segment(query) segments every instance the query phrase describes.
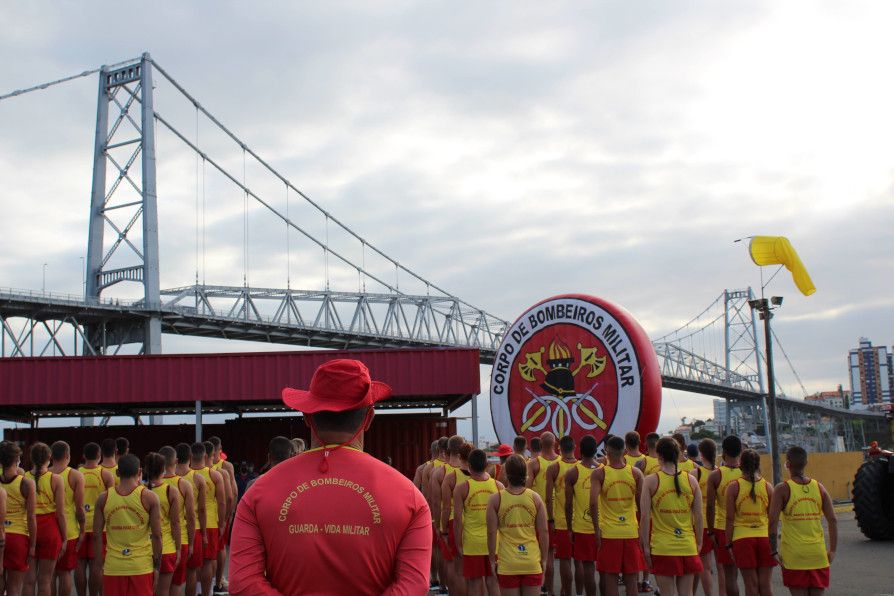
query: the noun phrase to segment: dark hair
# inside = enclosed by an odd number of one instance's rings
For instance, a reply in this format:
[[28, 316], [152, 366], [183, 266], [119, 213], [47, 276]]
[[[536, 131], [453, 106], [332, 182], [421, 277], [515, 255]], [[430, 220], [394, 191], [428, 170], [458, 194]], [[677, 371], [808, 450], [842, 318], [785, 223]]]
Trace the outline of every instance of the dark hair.
[[677, 443], [679, 447], [681, 452], [686, 450], [686, 443], [685, 438], [682, 433], [674, 433], [671, 438]]
[[621, 454], [623, 452], [626, 443], [625, 440], [618, 436], [613, 436], [606, 441], [606, 447], [612, 454], [617, 455]]
[[102, 441], [101, 448], [101, 452], [103, 457], [112, 457], [116, 454], [117, 446], [115, 439], [111, 438], [107, 438]]
[[167, 445], [160, 448], [158, 453], [164, 458], [166, 467], [175, 465], [177, 461], [177, 456], [176, 452], [173, 447]]
[[646, 443], [648, 447], [653, 448], [656, 446], [661, 436], [657, 433], [653, 432], [646, 435]]
[[196, 442], [191, 445], [190, 449], [191, 459], [198, 460], [204, 458], [206, 452], [206, 448], [203, 442]]
[[530, 448], [532, 452], [539, 452], [542, 450], [542, 446], [541, 439], [537, 437], [531, 439]]
[[697, 457], [699, 453], [697, 445], [693, 443], [691, 443], [686, 446], [686, 453], [688, 458], [693, 459]]
[[630, 431], [625, 434], [624, 439], [624, 443], [628, 449], [638, 448], [640, 444], [640, 434], [636, 431]]
[[465, 439], [459, 435], [452, 435], [448, 441], [447, 451], [449, 455], [458, 455], [462, 447], [465, 443]]
[[66, 457], [70, 456], [70, 447], [68, 443], [62, 440], [54, 442], [51, 446], [51, 456], [53, 461], [61, 461]]
[[140, 462], [137, 456], [130, 454], [126, 454], [118, 460], [118, 475], [122, 480], [138, 476], [140, 469]]
[[448, 447], [449, 437], [443, 436], [438, 439], [437, 444], [438, 442], [438, 448], [439, 452], [446, 452]]
[[560, 449], [563, 454], [569, 454], [573, 452], [575, 447], [575, 443], [573, 438], [569, 435], [564, 435], [559, 441]]
[[208, 438], [208, 441], [211, 442], [215, 449], [216, 450], [220, 448], [222, 444], [222, 443], [221, 439], [217, 436], [212, 436]]
[[473, 449], [468, 457], [470, 471], [480, 474], [485, 471], [487, 464], [487, 455], [482, 449]]
[[94, 442], [90, 442], [85, 444], [82, 450], [82, 454], [85, 460], [95, 460], [99, 458], [100, 454], [100, 445]]
[[524, 486], [526, 481], [527, 471], [527, 466], [523, 457], [518, 454], [512, 454], [507, 459], [504, 466], [508, 482], [511, 486]]
[[119, 456], [125, 455], [128, 452], [130, 444], [128, 439], [124, 437], [119, 437], [115, 439], [116, 447], [116, 451]]
[[209, 457], [211, 457], [213, 453], [214, 449], [213, 444], [209, 441], [203, 441], [203, 444], [205, 448], [205, 455]]
[[786, 455], [790, 470], [793, 476], [801, 476], [807, 464], [808, 455], [805, 449], [799, 446], [792, 446], [787, 450]]
[[595, 438], [591, 435], [586, 435], [580, 440], [580, 445], [581, 455], [584, 457], [591, 458], [595, 456], [598, 444]]
[[711, 438], [704, 438], [698, 445], [698, 450], [701, 454], [703, 464], [710, 469], [714, 469], [716, 462], [716, 444]]
[[458, 454], [461, 460], [467, 461], [470, 454], [474, 447], [471, 443], [464, 443], [460, 449]]
[[5, 441], [0, 442], [0, 464], [4, 469], [12, 467], [21, 456], [21, 449], [17, 444], [11, 441]]
[[740, 467], [742, 472], [742, 476], [751, 483], [750, 496], [753, 502], [757, 500], [755, 491], [756, 475], [760, 469], [760, 456], [754, 449], [746, 449], [741, 453]]
[[178, 464], [189, 464], [191, 457], [191, 449], [190, 445], [184, 442], [180, 442], [175, 447], [176, 455]]
[[[161, 454], [154, 452], [149, 452], [144, 458], [144, 469], [147, 479], [153, 479], [159, 477], [164, 473], [165, 459]], [[119, 471], [120, 469], [120, 462], [119, 464]]]
[[38, 469], [49, 462], [51, 455], [50, 449], [44, 442], [36, 442], [31, 445], [29, 454], [32, 465], [35, 469]]
[[734, 458], [739, 456], [742, 452], [742, 443], [738, 436], [730, 435], [723, 439], [722, 444], [722, 452], [726, 455]]
[[524, 436], [518, 435], [513, 441], [513, 449], [516, 453], [520, 453], [524, 451], [527, 445], [527, 440]]
[[676, 494], [679, 496], [681, 492], [679, 481], [678, 463], [680, 451], [679, 444], [672, 438], [668, 437], [664, 437], [658, 440], [656, 447], [656, 452], [660, 459], [667, 463], [673, 463], [674, 467], [674, 483]]
[[268, 454], [271, 466], [278, 464], [290, 458], [294, 455], [294, 445], [291, 440], [283, 436], [276, 436], [271, 439], [268, 445]]
[[327, 411], [319, 411], [308, 415], [317, 432], [354, 432], [358, 430], [364, 422], [369, 408], [366, 407], [357, 409], [337, 412]]
[[431, 454], [433, 458], [437, 456], [438, 452], [438, 441], [436, 440], [431, 443]]

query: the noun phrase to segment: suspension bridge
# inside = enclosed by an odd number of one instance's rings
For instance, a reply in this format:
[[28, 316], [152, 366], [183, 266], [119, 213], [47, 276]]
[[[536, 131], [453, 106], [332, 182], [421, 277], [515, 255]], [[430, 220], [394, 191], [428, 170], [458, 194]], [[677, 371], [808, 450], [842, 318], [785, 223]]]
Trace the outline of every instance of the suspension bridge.
[[[482, 364], [490, 364], [510, 322], [458, 297], [403, 264], [316, 202], [218, 119], [146, 53], [139, 58], [1, 95], [1, 110], [14, 98], [98, 73], [99, 80], [88, 235], [83, 295], [0, 287], [0, 358], [161, 353], [161, 334], [243, 340], [322, 348], [470, 347], [479, 349]], [[748, 303], [754, 293], [748, 288], [724, 291], [695, 318], [653, 341], [660, 363], [664, 387], [727, 399], [725, 429], [759, 426], [765, 394], [763, 366], [754, 313]], [[159, 252], [159, 190], [157, 184], [157, 138], [161, 134], [194, 157], [194, 266], [189, 284], [163, 288]], [[864, 445], [866, 433], [885, 432], [884, 416], [816, 406], [799, 399], [780, 399], [780, 421], [791, 428], [813, 426], [816, 448], [827, 447], [835, 436], [844, 436], [849, 449]], [[241, 212], [241, 284], [233, 285], [233, 261], [223, 266], [208, 263], [206, 241], [209, 203], [219, 206], [226, 187], [240, 199], [228, 205], [230, 216]], [[285, 287], [268, 287], [252, 282], [252, 241], [259, 237], [249, 220], [264, 217], [261, 241], [280, 238]], [[156, 106], [155, 88], [161, 83], [193, 113], [183, 118], [184, 109], [162, 113]], [[783, 347], [782, 353], [801, 388], [800, 380]], [[315, 279], [306, 272], [322, 268], [322, 276]], [[213, 133], [223, 142], [205, 144]], [[217, 150], [228, 144], [231, 154]]]

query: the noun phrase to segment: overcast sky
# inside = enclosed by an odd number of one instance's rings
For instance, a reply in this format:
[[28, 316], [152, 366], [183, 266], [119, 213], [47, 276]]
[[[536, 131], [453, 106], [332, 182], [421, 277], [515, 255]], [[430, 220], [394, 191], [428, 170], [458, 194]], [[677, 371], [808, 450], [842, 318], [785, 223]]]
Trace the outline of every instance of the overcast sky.
[[[894, 221], [894, 83], [890, 76], [894, 4], [877, 2], [487, 2], [365, 2], [290, 3], [133, 3], [31, 2], [0, 5], [0, 94], [148, 52], [198, 100], [306, 193], [399, 261], [468, 301], [510, 321], [541, 298], [564, 292], [593, 293], [627, 307], [654, 338], [674, 328], [710, 304], [723, 289], [760, 285], [760, 276], [736, 238], [756, 234], [787, 235], [799, 251], [817, 286], [816, 295], [802, 298], [784, 273], [767, 290], [787, 298], [775, 321], [778, 334], [810, 393], [847, 383], [846, 353], [862, 335], [889, 346], [894, 342], [894, 285], [891, 274]], [[93, 76], [0, 104], [0, 286], [41, 289], [42, 264], [47, 262], [47, 290], [79, 293], [86, 244], [97, 78]], [[206, 188], [204, 276], [208, 283], [242, 284], [242, 194], [210, 173], [197, 177], [194, 157], [167, 132], [158, 130], [162, 286], [187, 285], [195, 278], [196, 185]], [[283, 228], [254, 205], [249, 211], [249, 279], [254, 286], [285, 286], [287, 260]], [[683, 416], [711, 416], [711, 398], [667, 391], [659, 430], [668, 430]], [[157, 76], [156, 107], [193, 139], [197, 124], [191, 107]], [[323, 257], [295, 242], [291, 285], [318, 290], [322, 284]], [[198, 136], [224, 163], [241, 173], [242, 155], [199, 120]], [[166, 351], [262, 350], [268, 346], [165, 340]], [[285, 191], [248, 164], [246, 179], [282, 205]], [[801, 394], [784, 364], [778, 364], [787, 392]], [[486, 418], [482, 434], [494, 435]]]

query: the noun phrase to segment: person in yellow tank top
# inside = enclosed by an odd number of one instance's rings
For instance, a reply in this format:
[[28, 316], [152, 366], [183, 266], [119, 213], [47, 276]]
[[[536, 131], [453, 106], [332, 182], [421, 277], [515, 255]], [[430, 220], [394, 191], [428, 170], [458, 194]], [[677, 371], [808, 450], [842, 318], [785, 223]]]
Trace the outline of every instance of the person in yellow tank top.
[[37, 536], [35, 545], [34, 564], [30, 564], [25, 579], [25, 586], [36, 585], [37, 596], [49, 596], [52, 592], [52, 580], [57, 561], [62, 551], [64, 538], [67, 534], [67, 526], [65, 512], [65, 493], [62, 478], [49, 471], [51, 449], [44, 443], [38, 442], [31, 445], [30, 454], [32, 469], [26, 473], [26, 477], [32, 479], [36, 486], [36, 508]]
[[600, 466], [595, 459], [598, 444], [593, 436], [587, 435], [580, 440], [581, 460], [565, 473], [565, 516], [572, 543], [573, 559], [581, 564], [584, 590], [587, 596], [596, 596], [595, 564], [597, 553], [593, 521], [590, 514], [590, 500], [591, 476], [594, 470]]
[[181, 512], [183, 508], [182, 498], [179, 490], [162, 479], [165, 469], [165, 459], [160, 453], [150, 452], [144, 457], [144, 467], [148, 487], [158, 496], [162, 543], [161, 559], [156, 580], [155, 592], [160, 596], [166, 596], [170, 593], [173, 576], [180, 564], [182, 538], [181, 529]]
[[206, 502], [206, 485], [203, 477], [190, 467], [192, 459], [192, 446], [186, 443], [178, 443], [175, 449], [177, 460], [175, 471], [177, 475], [192, 485], [193, 491], [193, 501], [195, 516], [195, 525], [194, 546], [192, 554], [187, 561], [186, 578], [184, 591], [186, 596], [195, 596], [200, 573], [204, 563], [204, 549], [208, 542]]
[[0, 594], [6, 594], [10, 596], [21, 596], [25, 575], [29, 567], [29, 559], [34, 557], [37, 531], [35, 514], [36, 502], [36, 489], [33, 480], [26, 478], [18, 473], [22, 450], [15, 443], [3, 440], [0, 444], [0, 465], [2, 469], [0, 484], [5, 491], [6, 499], [5, 517], [3, 521], [5, 544], [3, 551], [3, 567], [4, 573], [0, 573]]
[[742, 475], [739, 466], [742, 444], [738, 437], [731, 435], [724, 438], [721, 448], [721, 465], [707, 476], [707, 508], [706, 519], [712, 526], [708, 534], [713, 538], [717, 570], [718, 592], [727, 596], [738, 596], [739, 592], [737, 576], [738, 572], [730, 551], [725, 547], [730, 541], [726, 534], [726, 492], [730, 484]]
[[[556, 450], [556, 437], [552, 432], [546, 431], [539, 437], [541, 449], [539, 456], [528, 461], [526, 487], [535, 491], [541, 498], [543, 502], [547, 503], [547, 474], [549, 467], [560, 458]], [[550, 531], [550, 544], [544, 575], [544, 588], [551, 592], [554, 581], [554, 565], [555, 531]]]
[[88, 586], [91, 594], [100, 594], [102, 587], [102, 576], [94, 576], [91, 571], [94, 555], [93, 546], [94, 542], [92, 532], [93, 528], [95, 504], [100, 494], [109, 488], [114, 486], [114, 477], [111, 471], [100, 467], [101, 451], [100, 445], [91, 441], [83, 446], [82, 455], [85, 463], [77, 469], [84, 478], [84, 492], [85, 534], [77, 553], [78, 563], [75, 575], [75, 584], [79, 595], [86, 595]]
[[637, 513], [638, 502], [644, 477], [641, 471], [625, 461], [625, 440], [613, 435], [606, 442], [607, 465], [593, 471], [591, 478], [590, 505], [598, 556], [597, 561], [602, 595], [617, 596], [619, 576], [623, 575], [625, 586], [637, 586], [640, 572], [647, 570], [639, 541], [639, 531]]
[[725, 547], [731, 550], [736, 565], [742, 574], [747, 596], [768, 596], [772, 595], [771, 580], [772, 568], [776, 565], [769, 539], [769, 522], [768, 518], [769, 504], [773, 494], [773, 487], [760, 476], [760, 455], [752, 449], [746, 449], [741, 453], [740, 464], [742, 476], [730, 484], [726, 492], [726, 535], [732, 539]]
[[543, 581], [543, 571], [546, 561], [548, 545], [547, 513], [542, 500], [533, 490], [525, 488], [527, 471], [526, 461], [520, 456], [515, 454], [508, 457], [505, 466], [508, 487], [490, 496], [486, 511], [488, 555], [491, 567], [496, 576], [503, 595], [534, 596], [538, 594]]
[[581, 564], [573, 559], [573, 550], [564, 509], [566, 500], [565, 493], [565, 474], [576, 465], [577, 461], [574, 455], [575, 447], [574, 439], [567, 434], [559, 440], [560, 458], [547, 469], [546, 504], [549, 530], [554, 548], [554, 557], [559, 560], [560, 577], [563, 594], [571, 594], [573, 582], [577, 593], [583, 592], [583, 573]]
[[443, 566], [443, 574], [442, 578], [448, 590], [452, 592], [461, 592], [465, 586], [465, 582], [461, 574], [461, 567], [458, 573], [454, 561], [458, 556], [458, 552], [455, 547], [455, 542], [450, 539], [452, 532], [449, 528], [449, 521], [452, 508], [452, 501], [449, 494], [445, 497], [444, 487], [459, 469], [460, 463], [459, 453], [466, 440], [461, 435], [453, 435], [448, 440], [446, 450], [447, 459], [444, 465], [438, 468], [433, 475], [432, 482], [432, 514], [438, 529], [438, 545]]
[[655, 451], [660, 435], [653, 432], [646, 435], [645, 443], [646, 441], [647, 452], [642, 460], [635, 465], [643, 472], [644, 476], [647, 476], [656, 472], [657, 472], [659, 466], [656, 452]]
[[118, 460], [119, 485], [109, 489], [98, 498], [94, 515], [94, 552], [103, 552], [102, 535], [106, 534], [106, 548], [104, 562], [100, 556], [94, 559], [94, 573], [99, 574], [101, 565], [103, 580], [103, 596], [152, 596], [154, 587], [154, 572], [159, 570], [162, 551], [162, 536], [159, 497], [140, 483], [142, 471], [138, 457], [128, 453]]
[[175, 449], [170, 446], [164, 446], [158, 452], [164, 459], [164, 473], [160, 480], [179, 492], [181, 505], [178, 520], [180, 535], [180, 556], [171, 579], [170, 596], [182, 596], [187, 574], [187, 562], [192, 555], [195, 547], [196, 527], [197, 529], [193, 485], [189, 480], [182, 478], [176, 474], [177, 457]]
[[446, 584], [446, 571], [444, 567], [446, 563], [442, 559], [439, 546], [440, 540], [440, 533], [434, 513], [432, 482], [436, 472], [445, 465], [447, 457], [446, 451], [449, 437], [441, 437], [432, 443], [432, 456], [431, 465], [427, 467], [423, 475], [421, 491], [429, 506], [432, 517], [432, 565], [431, 582], [432, 586], [439, 589]]
[[630, 431], [625, 434], [623, 439], [625, 446], [623, 458], [626, 463], [631, 466], [637, 466], [638, 462], [645, 461], [646, 456], [640, 452], [641, 437], [637, 431]]
[[713, 596], [714, 591], [713, 580], [711, 570], [714, 566], [711, 560], [715, 545], [712, 538], [707, 515], [707, 484], [709, 476], [716, 468], [716, 444], [712, 439], [706, 438], [699, 442], [698, 449], [703, 464], [695, 468], [694, 474], [698, 481], [702, 497], [702, 510], [703, 530], [702, 545], [699, 553], [704, 569], [695, 583], [695, 589], [700, 583], [706, 596]]
[[[213, 446], [211, 457], [214, 464], [211, 468], [221, 473], [224, 480], [224, 484], [227, 489], [227, 511], [225, 524], [220, 531], [215, 580], [215, 592], [227, 592], [228, 585], [224, 577], [224, 568], [226, 563], [229, 538], [236, 509], [238, 493], [235, 470], [233, 464], [226, 460], [226, 456], [223, 450], [222, 441], [218, 436], [212, 436], [208, 439]], [[304, 450], [296, 445], [295, 454], [299, 454]], [[293, 438], [293, 442], [302, 440]]]
[[116, 440], [111, 438], [107, 438], [102, 441], [101, 448], [101, 454], [100, 467], [111, 474], [115, 486], [120, 485], [120, 479], [118, 476], [118, 468], [117, 461], [118, 457]]
[[217, 559], [219, 529], [225, 523], [226, 507], [226, 493], [223, 479], [220, 473], [210, 469], [208, 465], [207, 455], [210, 443], [195, 442], [191, 448], [191, 460], [190, 467], [196, 475], [202, 477], [205, 485], [204, 502], [206, 517], [206, 528], [207, 540], [204, 545], [203, 552], [203, 560], [200, 577], [202, 594], [211, 594]]
[[674, 433], [672, 437], [678, 445], [680, 456], [679, 454], [678, 469], [685, 472], [690, 473], [694, 472], [696, 467], [695, 463], [687, 456], [687, 446], [685, 438], [681, 433]]
[[454, 496], [455, 488], [467, 480], [471, 476], [468, 467], [468, 457], [472, 450], [472, 445], [466, 442], [460, 447], [457, 461], [458, 463], [452, 474], [446, 474], [442, 487], [442, 501], [444, 505], [441, 509], [441, 524], [447, 531], [447, 541], [452, 559], [452, 565], [453, 581], [459, 585], [461, 590], [465, 589], [467, 583], [463, 573], [463, 567], [462, 556], [457, 535], [455, 529], [454, 519], [455, 515], [454, 504]]
[[55, 592], [66, 595], [71, 593], [73, 585], [72, 571], [77, 567], [77, 553], [85, 538], [86, 518], [84, 508], [84, 497], [85, 481], [84, 477], [80, 472], [69, 467], [70, 461], [70, 446], [64, 441], [56, 441], [51, 446], [52, 464], [49, 469], [52, 473], [60, 475], [64, 487], [65, 499], [66, 534], [64, 538], [63, 554], [56, 564], [54, 581], [57, 587]]
[[[777, 558], [782, 566], [783, 583], [791, 592], [792, 596], [822, 596], [830, 582], [830, 564], [834, 559], [837, 546], [837, 521], [830, 496], [822, 484], [806, 476], [807, 453], [802, 447], [793, 446], [787, 451], [785, 463], [792, 479], [777, 485], [774, 490], [769, 513], [769, 531], [771, 536], [776, 537], [780, 514], [782, 518], [782, 535]], [[829, 531], [829, 546], [827, 550], [822, 521], [824, 515]]]
[[488, 560], [486, 512], [489, 497], [505, 487], [486, 472], [487, 456], [483, 450], [473, 449], [468, 456], [468, 463], [470, 475], [466, 481], [460, 483], [454, 490], [454, 522], [458, 548], [462, 556], [462, 573], [468, 584], [468, 595], [473, 596], [483, 596], [487, 593], [496, 594], [499, 589]]
[[641, 520], [640, 525], [640, 539], [646, 561], [656, 578], [662, 596], [692, 596], [695, 575], [701, 573], [702, 565], [698, 554], [703, 533], [700, 490], [697, 481], [693, 476], [678, 469], [679, 446], [672, 438], [666, 437], [659, 440], [656, 449], [660, 464], [659, 471], [645, 478], [640, 499]]

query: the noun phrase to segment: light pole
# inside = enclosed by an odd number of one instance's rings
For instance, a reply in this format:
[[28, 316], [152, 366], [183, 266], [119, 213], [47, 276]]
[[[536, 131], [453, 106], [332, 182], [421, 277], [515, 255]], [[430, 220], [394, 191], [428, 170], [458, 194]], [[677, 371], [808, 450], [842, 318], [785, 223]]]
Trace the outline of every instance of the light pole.
[[47, 265], [49, 265], [45, 262], [42, 267], [42, 293], [46, 294], [46, 275]]
[[749, 305], [752, 309], [758, 311], [760, 319], [764, 321], [768, 389], [767, 398], [767, 411], [768, 425], [767, 434], [769, 439], [773, 474], [774, 485], [781, 482], [781, 469], [778, 445], [775, 379], [773, 361], [771, 326], [770, 321], [773, 316], [772, 311], [781, 306], [783, 301], [783, 297], [773, 296], [769, 300], [765, 298], [750, 300]]

